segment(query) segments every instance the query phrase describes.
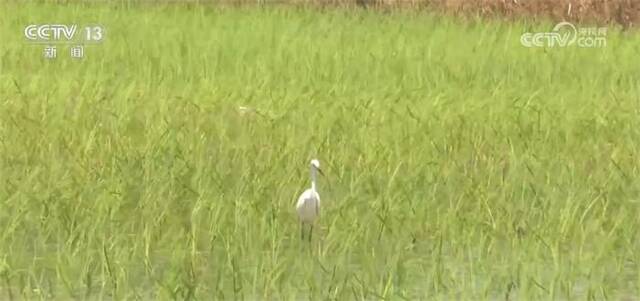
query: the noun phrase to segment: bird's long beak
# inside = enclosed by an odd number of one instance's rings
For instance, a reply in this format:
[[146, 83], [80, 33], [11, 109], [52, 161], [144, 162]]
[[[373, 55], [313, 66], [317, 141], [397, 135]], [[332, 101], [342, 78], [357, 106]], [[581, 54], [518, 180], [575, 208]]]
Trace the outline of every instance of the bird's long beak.
[[320, 168], [316, 168], [319, 173], [323, 176], [325, 176], [325, 175], [321, 169]]

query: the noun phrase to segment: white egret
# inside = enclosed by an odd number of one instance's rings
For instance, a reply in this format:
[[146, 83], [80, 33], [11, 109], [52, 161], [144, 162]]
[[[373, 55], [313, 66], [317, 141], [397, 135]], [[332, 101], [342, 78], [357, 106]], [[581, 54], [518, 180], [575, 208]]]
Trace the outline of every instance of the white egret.
[[317, 184], [316, 175], [318, 171], [321, 175], [325, 175], [320, 168], [320, 163], [317, 159], [313, 159], [310, 163], [311, 187], [303, 192], [299, 197], [296, 206], [296, 210], [301, 223], [301, 239], [304, 239], [304, 227], [307, 223], [310, 226], [309, 237], [310, 242], [313, 229], [313, 224], [320, 213], [320, 196], [317, 190]]

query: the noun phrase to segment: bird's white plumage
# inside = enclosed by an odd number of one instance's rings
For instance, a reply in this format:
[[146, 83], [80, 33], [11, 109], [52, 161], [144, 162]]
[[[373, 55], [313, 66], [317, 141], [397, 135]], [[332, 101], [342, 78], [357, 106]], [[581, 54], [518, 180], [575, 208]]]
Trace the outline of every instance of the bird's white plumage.
[[320, 168], [320, 164], [319, 160], [315, 159], [312, 159], [310, 163], [312, 167], [317, 168], [315, 169], [319, 169]]
[[304, 224], [308, 224], [310, 226], [309, 235], [309, 241], [311, 241], [311, 237], [313, 230], [313, 224], [320, 214], [320, 196], [317, 191], [316, 178], [317, 172], [323, 173], [320, 168], [320, 163], [317, 159], [313, 159], [310, 164], [311, 188], [305, 190], [299, 197], [296, 206], [296, 210], [299, 218], [302, 225], [301, 230], [301, 237], [304, 238]]
[[301, 222], [306, 223], [311, 223], [315, 221], [319, 214], [320, 208], [320, 197], [317, 192], [310, 188], [306, 190], [299, 196], [296, 207], [297, 212]]

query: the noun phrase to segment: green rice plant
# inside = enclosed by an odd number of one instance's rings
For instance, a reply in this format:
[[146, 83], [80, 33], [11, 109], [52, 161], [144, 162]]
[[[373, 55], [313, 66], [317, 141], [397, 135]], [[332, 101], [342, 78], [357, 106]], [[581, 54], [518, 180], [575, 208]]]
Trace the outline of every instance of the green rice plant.
[[[633, 300], [640, 294], [639, 209], [639, 83], [635, 61], [640, 40], [635, 34], [609, 29], [606, 48], [525, 48], [519, 43], [522, 32], [546, 32], [554, 25], [480, 20], [462, 21], [426, 13], [288, 8], [102, 4], [41, 5], [0, 3], [0, 297], [8, 300], [37, 299], [201, 299], [298, 300], [302, 299], [361, 300]], [[57, 59], [44, 59], [41, 46], [26, 43], [23, 28], [31, 23], [100, 24], [107, 30], [103, 43], [85, 47], [83, 59], [71, 59], [65, 46], [59, 47]], [[297, 195], [308, 185], [308, 161], [318, 156], [328, 177], [320, 179], [323, 208], [312, 243], [301, 241], [294, 206]]]

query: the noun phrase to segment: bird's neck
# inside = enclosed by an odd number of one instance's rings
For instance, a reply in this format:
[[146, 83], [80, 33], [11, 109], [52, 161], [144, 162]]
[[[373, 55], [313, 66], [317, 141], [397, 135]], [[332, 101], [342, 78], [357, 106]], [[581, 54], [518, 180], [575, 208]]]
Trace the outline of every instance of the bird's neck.
[[316, 171], [314, 167], [311, 167], [311, 190], [314, 192], [316, 192], [316, 186], [317, 188], [316, 181]]

